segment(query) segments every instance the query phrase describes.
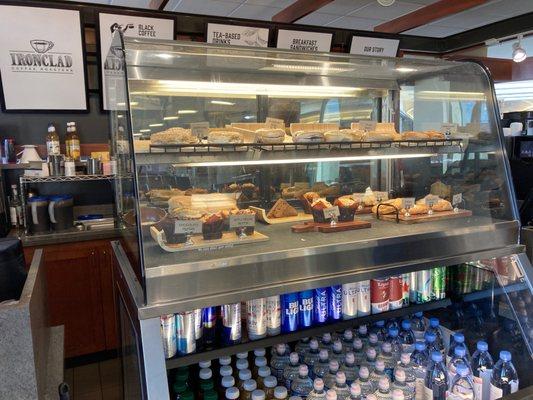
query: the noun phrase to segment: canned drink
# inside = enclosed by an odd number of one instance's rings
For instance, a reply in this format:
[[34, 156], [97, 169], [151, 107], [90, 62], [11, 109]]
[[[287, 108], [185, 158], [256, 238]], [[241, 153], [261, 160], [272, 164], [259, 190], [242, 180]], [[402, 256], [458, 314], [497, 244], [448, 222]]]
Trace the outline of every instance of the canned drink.
[[326, 287], [321, 288], [313, 289], [314, 295], [314, 320], [315, 324], [325, 324], [328, 320], [328, 291]]
[[299, 328], [307, 328], [313, 326], [313, 290], [307, 290], [299, 293]]
[[328, 288], [328, 318], [331, 320], [340, 320], [342, 317], [342, 285], [335, 285]]
[[348, 319], [357, 318], [358, 302], [358, 282], [343, 284], [342, 287], [342, 318], [346, 320]]
[[457, 294], [466, 294], [466, 284], [468, 280], [468, 266], [465, 264], [460, 264], [455, 267], [455, 272], [453, 275], [452, 287]]
[[403, 305], [404, 307], [409, 305], [410, 293], [410, 274], [408, 273], [404, 273], [406, 274], [402, 274], [402, 299]]
[[202, 316], [203, 332], [204, 342], [205, 346], [214, 346], [216, 339], [216, 333], [217, 311], [217, 307], [207, 307], [202, 310]]
[[195, 315], [195, 338], [197, 341], [202, 339], [203, 333], [203, 326], [202, 309], [200, 308], [193, 310], [193, 311]]
[[192, 311], [188, 311], [184, 312], [180, 312], [175, 315], [176, 321], [176, 329], [177, 349], [177, 354], [182, 355], [190, 354], [196, 351], [195, 326], [195, 313]]
[[177, 351], [176, 326], [176, 320], [174, 314], [168, 314], [160, 317], [161, 330], [161, 334], [163, 343], [163, 350], [166, 359], [171, 358], [176, 355]]
[[401, 308], [403, 304], [403, 284], [401, 276], [391, 276], [389, 279], [389, 309], [392, 310]]
[[389, 311], [389, 302], [390, 282], [389, 278], [384, 278], [380, 279], [372, 279], [370, 282], [371, 304], [371, 308], [372, 314], [380, 313], [385, 311]]
[[267, 336], [273, 336], [278, 335], [281, 331], [281, 313], [280, 296], [271, 296], [266, 299], [267, 311]]
[[370, 285], [370, 280], [364, 280], [366, 281], [361, 281], [357, 283], [357, 316], [363, 316], [370, 315], [371, 311]]
[[222, 323], [222, 338], [223, 344], [228, 345], [236, 344], [241, 342], [242, 337], [241, 320], [241, 303], [235, 303], [231, 304], [221, 305]]
[[410, 273], [409, 274], [409, 302], [413, 304], [417, 302], [417, 274], [416, 272], [412, 272]]
[[281, 310], [282, 314], [281, 325], [281, 329], [282, 333], [294, 332], [294, 331], [298, 330], [298, 326], [299, 302], [298, 293], [289, 293], [281, 296]]
[[445, 267], [436, 267], [431, 270], [432, 280], [432, 299], [438, 300], [446, 298], [446, 277], [445, 275], [446, 271]]
[[246, 318], [247, 324], [248, 336], [250, 340], [255, 340], [266, 337], [267, 333], [267, 300], [268, 299], [264, 298], [257, 299], [246, 301]]
[[429, 302], [431, 299], [432, 290], [431, 283], [432, 283], [431, 274], [430, 270], [416, 271], [417, 276], [416, 279], [417, 283], [416, 294], [416, 303], [420, 304], [422, 303]]

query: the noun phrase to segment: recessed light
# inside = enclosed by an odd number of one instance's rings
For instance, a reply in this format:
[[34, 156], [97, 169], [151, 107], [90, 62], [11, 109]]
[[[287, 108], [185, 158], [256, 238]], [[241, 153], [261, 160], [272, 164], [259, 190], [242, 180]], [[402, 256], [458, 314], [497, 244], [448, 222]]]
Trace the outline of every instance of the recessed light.
[[152, 124], [149, 124], [149, 127], [160, 127], [164, 125], [163, 123], [156, 123]]
[[211, 100], [211, 104], [221, 105], [225, 105], [232, 106], [236, 104], [233, 102], [217, 100]]
[[182, 115], [180, 114], [193, 114], [197, 113], [197, 110], [191, 110], [186, 109], [182, 110], [180, 110], [179, 109], [178, 114]]
[[403, 73], [414, 72], [418, 70], [414, 68], [404, 67], [399, 67], [394, 69], [397, 71]]
[[395, 2], [395, 0], [377, 0], [380, 5], [387, 7], [393, 5]]
[[179, 116], [168, 116], [166, 117], [165, 117], [162, 119], [166, 121], [171, 120], [175, 120], [179, 119]]
[[143, 133], [147, 132], [151, 132], [151, 129], [140, 129], [139, 132], [143, 132]]

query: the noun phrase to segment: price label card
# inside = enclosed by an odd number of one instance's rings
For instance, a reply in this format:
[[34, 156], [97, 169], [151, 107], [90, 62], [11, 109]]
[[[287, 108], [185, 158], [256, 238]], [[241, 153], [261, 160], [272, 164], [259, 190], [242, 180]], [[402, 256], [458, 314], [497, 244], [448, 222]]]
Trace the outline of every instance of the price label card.
[[175, 225], [175, 234], [185, 234], [190, 235], [200, 233], [202, 232], [202, 221], [198, 220], [176, 220]]
[[427, 195], [425, 199], [425, 204], [430, 207], [432, 207], [439, 201], [439, 197], [435, 195]]
[[457, 134], [458, 129], [458, 125], [455, 123], [442, 123], [441, 128], [441, 133], [443, 133], [444, 134], [446, 138], [450, 137], [456, 134]]
[[196, 122], [190, 124], [191, 133], [200, 139], [205, 138], [208, 136], [209, 130], [209, 122]]
[[360, 120], [359, 123], [359, 127], [363, 130], [367, 132], [373, 131], [377, 128], [376, 127], [377, 122], [375, 121], [364, 120]]
[[339, 207], [337, 206], [332, 206], [334, 207], [330, 207], [323, 210], [324, 216], [326, 219], [335, 218], [339, 216], [340, 214]]
[[282, 119], [267, 117], [265, 122], [267, 126], [267, 127], [271, 128], [280, 129], [284, 129], [285, 127], [285, 123], [283, 119]]
[[375, 191], [373, 192], [378, 202], [379, 201], [384, 201], [389, 199], [389, 197], [388, 192], [384, 191]]
[[231, 229], [235, 228], [252, 227], [255, 225], [255, 215], [253, 214], [242, 214], [238, 215], [230, 215], [229, 220], [229, 225]]
[[412, 208], [415, 204], [415, 198], [403, 198], [402, 201], [402, 208], [408, 209]]
[[456, 206], [462, 202], [462, 193], [458, 193], [458, 194], [453, 195], [452, 201], [452, 205]]

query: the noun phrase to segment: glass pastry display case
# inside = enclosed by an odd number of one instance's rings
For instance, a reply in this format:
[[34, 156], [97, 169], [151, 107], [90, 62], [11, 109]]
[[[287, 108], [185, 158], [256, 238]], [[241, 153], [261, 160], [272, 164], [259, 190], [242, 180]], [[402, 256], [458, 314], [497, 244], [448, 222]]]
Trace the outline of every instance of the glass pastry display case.
[[[172, 395], [171, 369], [222, 356], [365, 324], [384, 318], [404, 318], [417, 311], [438, 313], [469, 301], [492, 298], [491, 320], [495, 327], [502, 323], [498, 314], [504, 307], [517, 335], [517, 342], [531, 354], [530, 330], [519, 313], [530, 314], [529, 308], [516, 305], [516, 292], [531, 299], [530, 266], [519, 243], [519, 224], [491, 79], [480, 64], [412, 59], [372, 58], [330, 53], [308, 54], [269, 49], [230, 48], [189, 42], [157, 41], [126, 38], [116, 33], [108, 58], [123, 67], [105, 74], [107, 97], [111, 110], [112, 149], [118, 160], [119, 176], [115, 188], [116, 207], [123, 235], [114, 245], [118, 262], [117, 279], [126, 395], [161, 399]], [[308, 318], [294, 317], [290, 295], [302, 302], [302, 293], [327, 287], [328, 311], [320, 318], [319, 301]], [[466, 267], [488, 273], [490, 285], [461, 291], [438, 275], [458, 273]], [[505, 281], [497, 265], [512, 257], [513, 278]], [[212, 326], [224, 326], [214, 340], [195, 343]], [[349, 297], [359, 296], [361, 306], [347, 307]], [[386, 294], [386, 304], [374, 299], [376, 293]], [[256, 321], [256, 305], [266, 317]], [[433, 286], [422, 289], [427, 276]]]

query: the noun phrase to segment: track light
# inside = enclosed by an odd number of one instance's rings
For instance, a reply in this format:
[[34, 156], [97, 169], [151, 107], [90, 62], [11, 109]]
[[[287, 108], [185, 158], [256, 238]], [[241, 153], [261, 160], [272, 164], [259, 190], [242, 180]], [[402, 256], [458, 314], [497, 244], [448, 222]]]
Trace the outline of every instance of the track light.
[[392, 5], [393, 3], [394, 5], [395, 0], [377, 0], [377, 1], [381, 6], [385, 6], [387, 7]]
[[525, 60], [527, 56], [526, 51], [521, 47], [521, 43], [522, 35], [518, 36], [518, 42], [515, 42], [512, 46], [513, 50], [512, 55], [513, 61], [518, 63], [523, 61]]

